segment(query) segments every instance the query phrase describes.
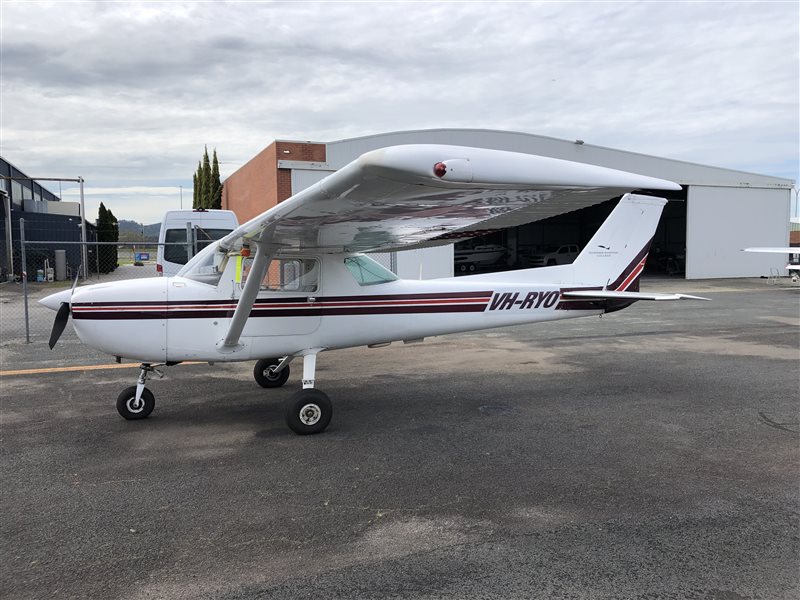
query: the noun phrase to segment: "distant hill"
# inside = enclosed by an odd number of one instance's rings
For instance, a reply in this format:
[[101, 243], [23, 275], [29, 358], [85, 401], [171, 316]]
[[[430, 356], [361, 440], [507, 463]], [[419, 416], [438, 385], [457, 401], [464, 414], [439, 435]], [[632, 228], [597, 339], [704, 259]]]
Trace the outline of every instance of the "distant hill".
[[122, 219], [118, 221], [119, 229], [119, 237], [120, 241], [141, 241], [144, 232], [144, 241], [158, 242], [160, 227], [160, 223], [146, 225], [130, 220]]

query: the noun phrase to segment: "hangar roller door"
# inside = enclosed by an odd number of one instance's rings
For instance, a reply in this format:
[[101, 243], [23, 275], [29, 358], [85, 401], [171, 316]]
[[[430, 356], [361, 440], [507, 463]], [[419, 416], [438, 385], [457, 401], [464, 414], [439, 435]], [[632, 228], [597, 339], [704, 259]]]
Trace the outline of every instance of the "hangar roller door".
[[789, 228], [790, 190], [780, 189], [690, 186], [688, 192], [686, 242], [686, 279], [763, 276], [770, 274], [770, 268], [777, 269], [783, 275], [787, 257], [780, 255], [743, 253], [740, 249], [750, 246], [784, 246], [788, 244]]

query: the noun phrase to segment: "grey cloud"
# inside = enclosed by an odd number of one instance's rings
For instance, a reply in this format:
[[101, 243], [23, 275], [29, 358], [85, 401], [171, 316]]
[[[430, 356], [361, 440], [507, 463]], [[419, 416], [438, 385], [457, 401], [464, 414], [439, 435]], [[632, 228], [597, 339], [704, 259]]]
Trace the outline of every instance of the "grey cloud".
[[[325, 140], [386, 131], [435, 127], [468, 127], [517, 130], [569, 138], [580, 137], [594, 143], [739, 168], [795, 175], [798, 131], [798, 6], [790, 4], [520, 4], [516, 3], [422, 4], [376, 3], [173, 4], [81, 3], [68, 5], [9, 4], [3, 7], [3, 153], [16, 162], [40, 166], [44, 170], [68, 169], [109, 182], [115, 176], [142, 182], [186, 178], [188, 184], [204, 143], [217, 147], [229, 170], [245, 161], [276, 137]], [[35, 21], [40, 37], [18, 26]]]

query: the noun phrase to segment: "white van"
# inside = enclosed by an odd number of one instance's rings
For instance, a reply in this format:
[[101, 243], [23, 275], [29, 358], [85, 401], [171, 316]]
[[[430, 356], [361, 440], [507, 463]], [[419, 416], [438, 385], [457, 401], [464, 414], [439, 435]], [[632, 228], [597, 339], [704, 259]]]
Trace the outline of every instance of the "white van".
[[189, 259], [213, 241], [220, 239], [238, 227], [238, 221], [234, 212], [227, 210], [194, 209], [192, 210], [172, 210], [165, 213], [161, 225], [156, 268], [159, 275], [174, 276]]

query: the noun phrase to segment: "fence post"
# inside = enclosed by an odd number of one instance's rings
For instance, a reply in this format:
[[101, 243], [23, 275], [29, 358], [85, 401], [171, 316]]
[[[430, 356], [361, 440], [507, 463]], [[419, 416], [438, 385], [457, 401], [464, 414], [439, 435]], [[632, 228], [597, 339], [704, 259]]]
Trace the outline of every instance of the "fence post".
[[186, 222], [186, 240], [187, 262], [191, 260], [193, 256], [192, 252], [193, 246], [193, 231], [192, 227], [191, 222]]
[[27, 272], [26, 253], [25, 248], [26, 244], [25, 239], [24, 222], [24, 218], [20, 218], [20, 235], [21, 257], [21, 271], [23, 292], [24, 304], [24, 312], [26, 339], [26, 343], [30, 343], [29, 310], [28, 301], [27, 278]]
[[83, 242], [82, 249], [82, 255], [83, 275], [84, 279], [88, 279], [88, 250], [86, 226], [86, 218], [84, 200], [84, 179], [79, 175], [80, 195], [81, 230], [81, 241]]
[[11, 214], [11, 202], [9, 194], [2, 190], [0, 190], [0, 195], [3, 199], [4, 207], [5, 220], [4, 224], [5, 228], [5, 238], [8, 267], [8, 272], [7, 270], [8, 281], [12, 281], [14, 273], [13, 246], [12, 232], [13, 226]]

